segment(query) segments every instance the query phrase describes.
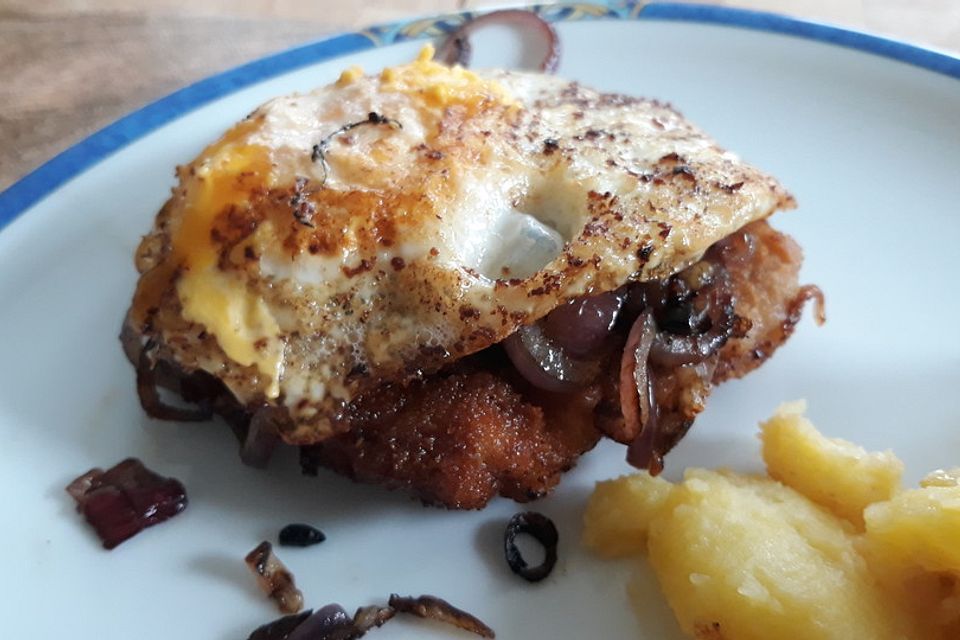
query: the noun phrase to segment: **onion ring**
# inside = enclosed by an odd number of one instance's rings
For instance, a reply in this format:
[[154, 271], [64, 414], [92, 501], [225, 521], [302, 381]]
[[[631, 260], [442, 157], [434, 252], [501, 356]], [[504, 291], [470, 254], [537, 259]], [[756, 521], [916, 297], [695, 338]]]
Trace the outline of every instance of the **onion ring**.
[[539, 324], [519, 328], [502, 343], [510, 359], [520, 374], [536, 387], [553, 392], [569, 392], [586, 386], [595, 378], [599, 370], [599, 362], [580, 360], [571, 357], [557, 344], [545, 335]]
[[[557, 548], [559, 537], [555, 524], [548, 517], [536, 512], [526, 512], [515, 514], [510, 520], [504, 533], [504, 545], [506, 561], [513, 572], [529, 582], [538, 582], [546, 578], [552, 571], [558, 559]], [[536, 566], [530, 566], [523, 557], [519, 548], [516, 544], [516, 537], [521, 534], [529, 535], [542, 545], [545, 553], [543, 562]]]
[[549, 338], [555, 340], [564, 351], [575, 358], [586, 358], [597, 353], [613, 330], [627, 295], [623, 289], [596, 295], [577, 298], [551, 311], [542, 321], [543, 330]]
[[441, 46], [437, 54], [437, 58], [449, 65], [458, 64], [464, 67], [469, 67], [472, 50], [469, 40], [470, 34], [484, 25], [502, 23], [528, 26], [545, 39], [547, 46], [547, 53], [540, 65], [540, 70], [547, 73], [554, 73], [559, 63], [560, 48], [558, 35], [552, 25], [531, 11], [516, 9], [494, 11], [476, 16], [465, 22], [448, 36]]
[[[678, 297], [673, 293], [661, 292], [655, 311], [661, 330], [657, 335], [650, 353], [652, 362], [663, 367], [674, 367], [702, 362], [720, 350], [732, 336], [736, 317], [729, 275], [723, 267], [715, 266], [709, 276], [701, 278], [702, 282], [698, 282], [699, 287]], [[683, 271], [662, 289], [678, 288], [685, 291], [688, 285], [683, 283]]]
[[288, 640], [292, 632], [308, 618], [312, 615], [312, 610], [307, 610], [301, 613], [288, 615], [261, 626], [256, 629], [248, 636], [247, 640]]

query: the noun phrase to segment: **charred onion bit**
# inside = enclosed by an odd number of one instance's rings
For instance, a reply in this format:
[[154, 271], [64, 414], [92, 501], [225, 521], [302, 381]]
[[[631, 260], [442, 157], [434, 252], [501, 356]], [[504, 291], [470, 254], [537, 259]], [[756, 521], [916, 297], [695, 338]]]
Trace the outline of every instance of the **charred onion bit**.
[[280, 546], [290, 546], [305, 547], [317, 544], [323, 542], [326, 538], [322, 531], [316, 528], [306, 524], [295, 523], [285, 526], [279, 533], [278, 539]]
[[471, 33], [485, 25], [496, 24], [512, 24], [529, 29], [545, 41], [547, 52], [540, 66], [540, 70], [549, 73], [555, 72], [559, 62], [560, 48], [558, 35], [550, 23], [531, 11], [515, 9], [495, 11], [479, 15], [469, 19], [449, 35], [440, 47], [437, 58], [449, 65], [458, 64], [464, 67], [469, 67], [472, 50], [469, 39]]
[[256, 575], [259, 588], [276, 602], [281, 612], [289, 614], [299, 612], [303, 606], [303, 599], [302, 594], [295, 584], [293, 576], [273, 552], [270, 542], [264, 541], [249, 553], [245, 557], [245, 562]]
[[[522, 512], [513, 516], [506, 527], [504, 538], [504, 547], [507, 562], [513, 572], [530, 582], [537, 582], [542, 580], [550, 574], [556, 564], [557, 558], [558, 532], [553, 522], [547, 517], [535, 512]], [[516, 537], [521, 534], [526, 534], [537, 540], [543, 547], [545, 551], [545, 556], [542, 564], [532, 567], [528, 566], [516, 544]]]
[[[378, 126], [385, 125], [395, 130], [402, 129], [402, 124], [397, 120], [375, 112], [369, 112], [366, 119], [346, 124], [342, 126], [322, 139], [318, 144], [313, 145], [311, 153], [311, 160], [315, 163], [319, 161], [323, 170], [323, 175], [321, 186], [325, 186], [329, 176], [329, 169], [326, 156], [330, 143], [337, 137], [358, 127], [367, 125]], [[299, 221], [307, 226], [314, 227], [311, 222], [300, 219]]]
[[485, 638], [495, 638], [495, 632], [488, 626], [473, 615], [454, 606], [442, 599], [428, 595], [422, 595], [416, 598], [410, 597], [402, 597], [396, 594], [391, 594], [389, 601], [389, 606], [398, 612], [413, 614], [419, 617], [453, 625]]
[[149, 470], [138, 459], [128, 458], [104, 472], [99, 469], [93, 469], [80, 476], [67, 486], [66, 490], [77, 503], [77, 508], [94, 528], [106, 549], [112, 549], [144, 529], [164, 521], [183, 511], [187, 505], [187, 497], [183, 485], [175, 479], [161, 476]]

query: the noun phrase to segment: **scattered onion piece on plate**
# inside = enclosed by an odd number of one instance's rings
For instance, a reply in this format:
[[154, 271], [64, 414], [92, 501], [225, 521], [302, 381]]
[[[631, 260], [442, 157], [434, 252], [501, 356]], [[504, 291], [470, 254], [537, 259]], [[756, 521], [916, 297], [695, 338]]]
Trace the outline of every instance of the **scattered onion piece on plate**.
[[410, 597], [402, 597], [396, 594], [391, 594], [388, 605], [398, 612], [409, 613], [425, 619], [429, 619], [453, 625], [485, 638], [495, 638], [495, 632], [488, 626], [473, 615], [454, 606], [440, 598], [428, 595], [422, 595], [416, 598]]
[[392, 593], [388, 606], [372, 605], [358, 608], [352, 619], [341, 605], [333, 603], [316, 610], [283, 617], [261, 626], [252, 632], [247, 640], [355, 640], [365, 635], [370, 629], [381, 626], [391, 619], [398, 613], [410, 613], [419, 617], [453, 625], [486, 638], [496, 638], [493, 630], [474, 616], [435, 596], [402, 597]]
[[[534, 512], [523, 512], [515, 515], [511, 518], [505, 531], [504, 540], [505, 555], [508, 564], [513, 572], [530, 582], [538, 582], [544, 579], [552, 572], [557, 560], [558, 532], [553, 522], [544, 515]], [[516, 537], [521, 534], [526, 534], [537, 540], [543, 547], [545, 551], [544, 561], [539, 565], [531, 567], [525, 560], [516, 544]]]
[[289, 614], [299, 612], [303, 606], [303, 599], [302, 592], [296, 587], [293, 575], [277, 557], [273, 552], [272, 545], [265, 540], [245, 556], [245, 562], [256, 575], [258, 584], [262, 591], [276, 602], [281, 612]]
[[94, 528], [106, 549], [111, 549], [145, 529], [173, 517], [185, 509], [188, 503], [185, 488], [178, 480], [161, 476], [145, 467], [141, 461], [135, 458], [128, 458], [104, 472], [97, 467], [74, 479], [65, 489], [77, 503], [77, 509]]
[[320, 530], [310, 525], [299, 523], [294, 523], [286, 526], [279, 532], [278, 541], [281, 546], [288, 546], [305, 547], [315, 545], [323, 542], [326, 538], [325, 534]]

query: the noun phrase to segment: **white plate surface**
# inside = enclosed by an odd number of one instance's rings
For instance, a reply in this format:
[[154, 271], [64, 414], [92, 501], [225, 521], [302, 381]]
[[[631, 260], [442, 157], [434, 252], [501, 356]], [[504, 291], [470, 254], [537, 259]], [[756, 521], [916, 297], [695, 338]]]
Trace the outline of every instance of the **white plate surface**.
[[[0, 541], [4, 550], [0, 637], [53, 638], [238, 640], [278, 613], [257, 589], [241, 558], [289, 521], [308, 521], [322, 527], [329, 539], [317, 548], [279, 550], [313, 607], [336, 601], [351, 609], [399, 594], [437, 594], [487, 620], [501, 638], [645, 638], [669, 640], [682, 638], [651, 577], [647, 603], [634, 613], [624, 591], [630, 566], [598, 560], [579, 547], [583, 506], [594, 482], [628, 472], [621, 447], [604, 442], [567, 475], [554, 495], [531, 506], [555, 519], [561, 532], [560, 561], [553, 576], [530, 586], [509, 573], [502, 556], [502, 532], [506, 518], [523, 507], [499, 498], [483, 511], [463, 513], [424, 508], [407, 497], [333, 476], [300, 477], [292, 454], [281, 456], [266, 473], [240, 466], [233, 437], [221, 424], [179, 425], [151, 421], [144, 416], [116, 336], [136, 280], [131, 253], [173, 184], [172, 171], [265, 98], [330, 82], [348, 63], [374, 70], [413, 58], [420, 42], [379, 48], [288, 73], [215, 101], [145, 136], [61, 187], [0, 233]], [[944, 75], [857, 51], [787, 36], [718, 26], [654, 21], [602, 21], [559, 24], [564, 50], [560, 73], [601, 89], [653, 96], [672, 102], [731, 149], [780, 178], [800, 200], [800, 210], [775, 216], [774, 224], [796, 236], [806, 252], [803, 280], [820, 284], [827, 296], [829, 323], [820, 329], [806, 318], [791, 341], [755, 374], [717, 389], [689, 437], [666, 459], [670, 478], [689, 465], [759, 469], [756, 424], [784, 400], [808, 398], [812, 418], [824, 432], [877, 448], [892, 448], [905, 460], [910, 483], [930, 469], [960, 464], [960, 286], [957, 281], [960, 231], [960, 82]], [[62, 489], [79, 472], [133, 455], [185, 483], [191, 499], [187, 512], [105, 553]], [[384, 639], [470, 637], [427, 623], [397, 621], [373, 634]], [[510, 65], [514, 50], [506, 33], [490, 32], [481, 63]]]

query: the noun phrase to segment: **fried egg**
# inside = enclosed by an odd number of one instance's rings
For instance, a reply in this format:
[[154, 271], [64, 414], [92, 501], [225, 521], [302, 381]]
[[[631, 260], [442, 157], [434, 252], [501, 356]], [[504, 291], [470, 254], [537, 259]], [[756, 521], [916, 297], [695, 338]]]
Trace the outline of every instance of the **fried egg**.
[[370, 75], [351, 67], [334, 83], [311, 92], [274, 99], [254, 111], [177, 172], [178, 184], [137, 251], [138, 284], [128, 318], [133, 331], [186, 372], [204, 371], [221, 381], [243, 406], [282, 406], [293, 423], [282, 437], [295, 445], [318, 442], [342, 430], [343, 411], [355, 398], [381, 385], [414, 380], [500, 341], [570, 300], [615, 289], [627, 283], [666, 277], [697, 261], [712, 244], [747, 224], [794, 205], [792, 197], [772, 178], [725, 151], [666, 103], [598, 91], [553, 76], [501, 70], [476, 72], [435, 62], [429, 45], [415, 61]]

